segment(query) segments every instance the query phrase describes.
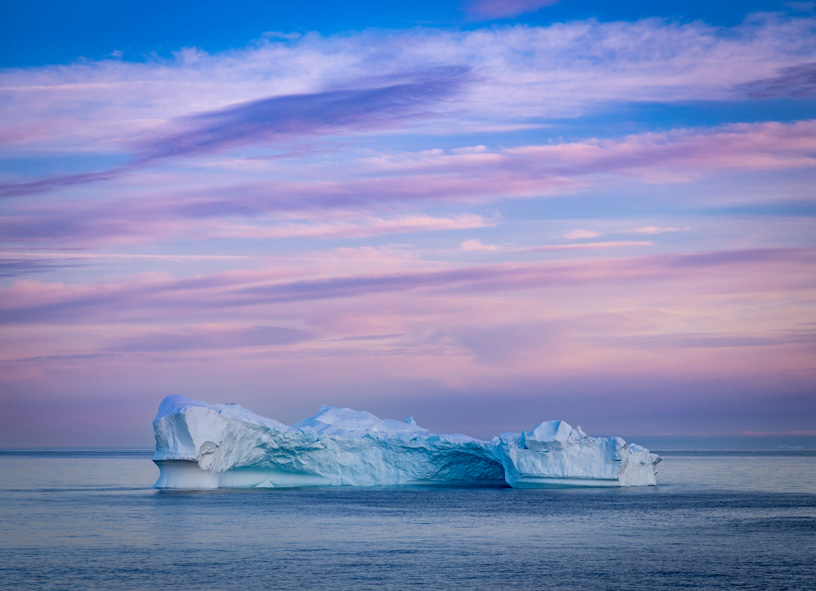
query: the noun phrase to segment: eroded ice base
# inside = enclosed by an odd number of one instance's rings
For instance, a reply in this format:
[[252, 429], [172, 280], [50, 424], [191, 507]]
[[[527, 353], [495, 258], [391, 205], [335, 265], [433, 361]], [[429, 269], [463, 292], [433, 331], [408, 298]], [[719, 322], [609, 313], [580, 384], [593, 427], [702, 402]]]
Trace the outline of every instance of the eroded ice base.
[[323, 406], [318, 414], [291, 427], [257, 415], [237, 405], [213, 405], [179, 396], [168, 396], [162, 403], [154, 423], [157, 448], [153, 459], [161, 471], [156, 488], [197, 489], [251, 487], [383, 486], [401, 485], [484, 486], [508, 485], [519, 488], [537, 488], [559, 486], [638, 486], [655, 484], [655, 466], [661, 459], [640, 446], [626, 444], [621, 438], [593, 438], [561, 421], [544, 422], [528, 433], [507, 433], [486, 442], [458, 434], [432, 434], [409, 418], [404, 422], [380, 419], [366, 412]]
[[[159, 478], [155, 484], [155, 488], [170, 489], [201, 490], [223, 488], [298, 488], [332, 486], [339, 486], [324, 476], [306, 474], [295, 474], [260, 468], [233, 468], [221, 473], [202, 469], [197, 462], [186, 460], [159, 460], [155, 462], [160, 470]], [[432, 480], [415, 480], [396, 483], [380, 483], [381, 486], [393, 485], [427, 487], [438, 486], [461, 487], [507, 487], [504, 479], [472, 481]]]
[[156, 461], [160, 471], [160, 477], [154, 486], [157, 488], [190, 489], [198, 490], [224, 488], [279, 488], [328, 486], [332, 483], [325, 477], [307, 474], [291, 474], [263, 468], [235, 468], [222, 472], [202, 469], [197, 462], [186, 460], [160, 460]]

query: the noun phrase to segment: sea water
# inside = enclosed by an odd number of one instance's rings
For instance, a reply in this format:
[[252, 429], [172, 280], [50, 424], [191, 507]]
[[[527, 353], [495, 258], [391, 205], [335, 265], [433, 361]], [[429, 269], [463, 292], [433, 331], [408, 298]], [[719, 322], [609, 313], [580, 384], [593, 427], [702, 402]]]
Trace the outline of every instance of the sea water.
[[663, 452], [656, 487], [621, 489], [516, 490], [505, 488], [343, 488], [162, 492], [151, 488], [158, 474], [147, 450], [125, 451], [0, 451], [0, 589], [191, 589], [587, 589], [816, 589], [816, 452]]

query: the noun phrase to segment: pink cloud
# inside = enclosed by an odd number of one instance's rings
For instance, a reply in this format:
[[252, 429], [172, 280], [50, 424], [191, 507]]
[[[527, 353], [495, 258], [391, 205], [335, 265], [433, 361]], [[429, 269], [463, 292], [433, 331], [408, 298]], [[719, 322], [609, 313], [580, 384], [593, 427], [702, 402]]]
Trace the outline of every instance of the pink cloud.
[[562, 237], [572, 240], [579, 239], [587, 239], [596, 238], [602, 235], [601, 233], [595, 231], [587, 230], [574, 230], [567, 233]]
[[816, 158], [813, 154], [816, 147], [816, 119], [785, 124], [776, 122], [726, 125], [708, 130], [680, 130], [664, 133], [649, 133], [630, 136], [621, 140], [594, 140], [548, 146], [528, 146], [510, 149], [506, 152], [546, 163], [563, 175], [575, 174], [584, 175], [601, 173], [633, 175], [647, 182], [671, 182], [719, 170], [738, 169], [778, 169], [811, 167], [816, 165]]
[[462, 242], [460, 245], [460, 250], [471, 252], [496, 252], [501, 248], [497, 245], [483, 244], [479, 239], [470, 239]]
[[[287, 174], [301, 179], [271, 179], [265, 174], [249, 183], [234, 182], [247, 175], [226, 170], [214, 185], [209, 175], [200, 178], [169, 175], [143, 176], [138, 183], [112, 186], [105, 200], [64, 199], [46, 204], [19, 202], [10, 204], [0, 222], [4, 242], [67, 248], [81, 248], [154, 242], [172, 239], [204, 240], [216, 237], [264, 240], [298, 237], [349, 239], [395, 234], [477, 228], [497, 224], [496, 220], [469, 213], [446, 216], [411, 213], [383, 215], [387, 212], [434, 202], [477, 204], [511, 198], [531, 198], [588, 192], [608, 181], [609, 175], [651, 184], [685, 182], [735, 170], [746, 171], [800, 169], [816, 166], [816, 120], [790, 123], [756, 123], [633, 135], [619, 139], [589, 140], [547, 145], [531, 145], [497, 151], [434, 151], [331, 161], [316, 166], [308, 161], [287, 166]], [[671, 226], [644, 226], [630, 232], [650, 235], [684, 229]], [[580, 234], [568, 233], [572, 240]]]
[[597, 250], [649, 246], [653, 246], [654, 242], [644, 241], [614, 241], [559, 244], [524, 246], [502, 245], [487, 245], [482, 243], [476, 239], [472, 239], [463, 242], [459, 245], [461, 250], [471, 252], [491, 252], [522, 253]]
[[293, 95], [275, 96], [237, 103], [219, 109], [191, 114], [175, 119], [168, 127], [153, 134], [147, 134], [132, 145], [133, 158], [131, 162], [102, 172], [59, 175], [33, 181], [0, 184], [0, 196], [17, 196], [107, 180], [171, 158], [200, 156], [258, 143], [275, 143], [305, 135], [321, 135], [354, 134], [362, 131], [381, 130], [400, 126], [407, 120], [428, 117], [432, 112], [431, 105], [459, 93], [469, 79], [469, 69], [466, 65], [428, 68], [392, 77], [391, 84], [331, 90]]
[[[547, 289], [579, 285], [695, 281], [698, 288], [707, 289], [709, 280], [718, 281], [724, 269], [736, 276], [723, 278], [718, 289], [772, 291], [782, 284], [789, 291], [814, 289], [812, 268], [816, 262], [816, 253], [811, 249], [756, 249], [748, 250], [655, 255], [642, 257], [603, 260], [497, 264], [433, 269], [427, 264], [415, 270], [393, 271], [393, 262], [377, 272], [325, 275], [332, 266], [317, 268], [319, 275], [309, 275], [307, 269], [274, 268], [267, 270], [233, 272], [176, 280], [166, 275], [144, 275], [119, 283], [75, 285], [21, 281], [1, 290], [0, 318], [4, 323], [75, 322], [82, 318], [161, 318], [167, 314], [194, 317], [209, 311], [242, 310], [273, 305], [348, 298], [360, 298], [395, 292], [430, 293], [507, 293], [516, 290]], [[335, 269], [342, 269], [346, 262], [337, 259]]]
[[214, 224], [209, 232], [205, 226], [201, 231], [205, 235], [220, 237], [260, 238], [267, 239], [302, 237], [326, 239], [352, 239], [397, 234], [481, 228], [494, 224], [482, 216], [470, 214], [447, 217], [434, 217], [422, 214], [417, 214], [386, 219], [369, 217], [359, 221], [313, 223], [309, 222], [265, 225], [256, 223], [252, 225], [220, 223]]
[[558, 401], [557, 392], [569, 392], [573, 402], [615, 410], [608, 398], [635, 397], [659, 419], [687, 406], [688, 412], [745, 403], [749, 391], [774, 393], [757, 400], [779, 405], [781, 383], [788, 391], [809, 392], [814, 341], [812, 326], [787, 329], [812, 316], [811, 302], [816, 291], [816, 253], [811, 249], [762, 249], [664, 254], [637, 257], [504, 263], [493, 265], [443, 264], [393, 257], [371, 249], [346, 249], [308, 265], [284, 266], [284, 256], [261, 269], [180, 278], [157, 274], [79, 283], [19, 282], [0, 291], [2, 385], [6, 402], [21, 382], [40, 392], [58, 392], [74, 401], [125, 389], [136, 380], [143, 392], [181, 391], [230, 400], [255, 400], [278, 412], [292, 398], [303, 404], [335, 403], [375, 408], [376, 401], [401, 399], [415, 405], [424, 391], [476, 397], [479, 392], [504, 405], [511, 390], [515, 406], [526, 408], [538, 401], [550, 408]]
[[634, 228], [625, 232], [649, 235], [656, 235], [666, 233], [680, 232], [689, 230], [689, 228], [666, 227], [656, 226], [643, 226], [645, 227]]
[[309, 332], [295, 328], [276, 326], [220, 326], [204, 325], [202, 326], [188, 326], [178, 329], [152, 332], [140, 331], [123, 338], [116, 339], [109, 345], [108, 350], [115, 353], [172, 352], [233, 349], [231, 348], [260, 348], [291, 346], [313, 337]]
[[582, 250], [588, 250], [609, 249], [634, 247], [653, 246], [654, 242], [644, 241], [608, 241], [604, 242], [597, 242], [579, 243], [563, 244], [543, 245], [523, 247], [518, 247], [513, 249], [514, 252], [540, 252], [559, 251]]

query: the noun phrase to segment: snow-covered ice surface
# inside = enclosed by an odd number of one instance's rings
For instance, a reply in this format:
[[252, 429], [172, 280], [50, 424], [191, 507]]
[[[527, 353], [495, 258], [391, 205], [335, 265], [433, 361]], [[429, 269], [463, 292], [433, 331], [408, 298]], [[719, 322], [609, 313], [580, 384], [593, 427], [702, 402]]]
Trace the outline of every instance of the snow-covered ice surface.
[[485, 442], [460, 434], [432, 434], [409, 418], [404, 422], [379, 418], [367, 412], [323, 406], [315, 416], [291, 426], [260, 416], [235, 404], [210, 404], [180, 396], [168, 396], [163, 400], [153, 424], [157, 447], [153, 459], [161, 470], [156, 488], [199, 489], [229, 487], [377, 486], [400, 485], [485, 486], [507, 485], [522, 488], [558, 486], [642, 486], [655, 484], [655, 466], [661, 459], [647, 450], [618, 438], [593, 438], [561, 421], [542, 422], [528, 433], [506, 433]]

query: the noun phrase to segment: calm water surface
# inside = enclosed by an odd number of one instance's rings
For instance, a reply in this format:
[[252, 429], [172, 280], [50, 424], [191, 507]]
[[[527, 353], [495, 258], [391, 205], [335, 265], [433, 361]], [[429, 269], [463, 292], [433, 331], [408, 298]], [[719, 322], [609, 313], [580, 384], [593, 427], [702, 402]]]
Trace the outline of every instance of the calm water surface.
[[534, 589], [816, 589], [816, 452], [664, 452], [656, 487], [640, 489], [513, 490], [509, 489], [430, 489], [426, 488], [253, 490], [193, 492], [160, 492], [150, 488], [159, 473], [149, 460], [150, 452], [0, 452], [0, 589], [409, 589], [502, 589], [523, 586]]

